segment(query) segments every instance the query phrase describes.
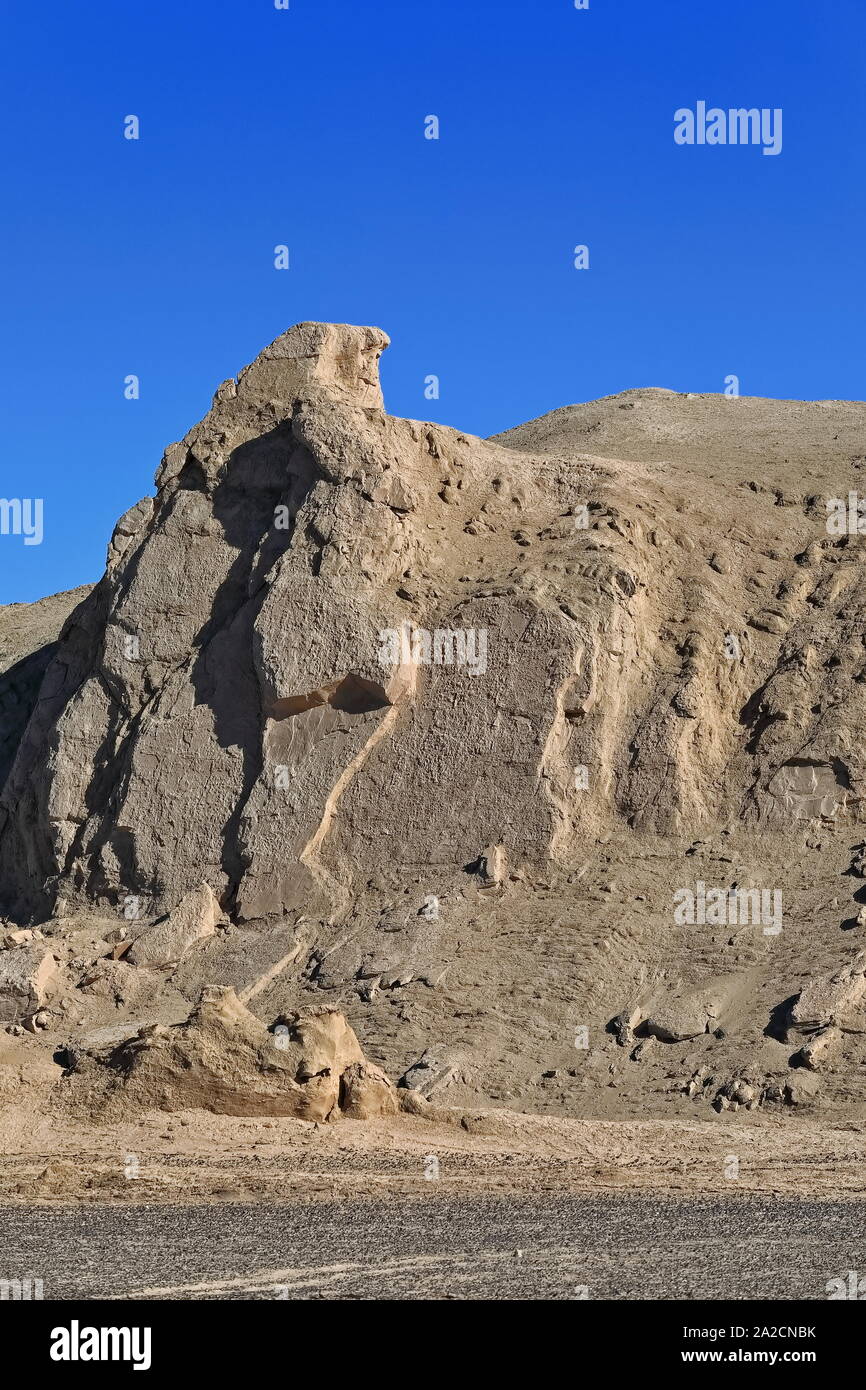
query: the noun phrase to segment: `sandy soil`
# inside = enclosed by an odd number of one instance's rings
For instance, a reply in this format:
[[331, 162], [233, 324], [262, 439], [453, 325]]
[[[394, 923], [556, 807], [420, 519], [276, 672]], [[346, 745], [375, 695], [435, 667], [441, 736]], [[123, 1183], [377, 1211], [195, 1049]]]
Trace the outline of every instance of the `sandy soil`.
[[431, 1106], [431, 1119], [403, 1116], [383, 1121], [318, 1124], [290, 1119], [252, 1120], [190, 1112], [176, 1114], [148, 1113], [134, 1123], [58, 1123], [49, 1113], [35, 1120], [30, 1107], [4, 1111], [0, 1171], [0, 1200], [7, 1202], [195, 1202], [311, 1200], [338, 1197], [363, 1198], [397, 1193], [423, 1197], [437, 1194], [650, 1192], [696, 1194], [747, 1192], [808, 1196], [859, 1196], [866, 1190], [866, 1137], [859, 1128], [802, 1122], [791, 1116], [720, 1115], [715, 1121], [589, 1121], [527, 1116], [505, 1111], [460, 1111]]

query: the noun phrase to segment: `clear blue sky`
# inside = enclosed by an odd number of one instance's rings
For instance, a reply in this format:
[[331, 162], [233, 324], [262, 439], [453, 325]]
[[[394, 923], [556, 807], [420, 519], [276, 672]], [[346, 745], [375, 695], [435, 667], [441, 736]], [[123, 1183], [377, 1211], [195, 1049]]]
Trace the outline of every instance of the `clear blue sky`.
[[[393, 339], [382, 365], [386, 405], [395, 414], [433, 419], [484, 435], [561, 406], [640, 385], [721, 392], [726, 374], [738, 374], [742, 393], [795, 398], [866, 398], [864, 263], [866, 238], [866, 5], [863, 0], [725, 0], [593, 0], [584, 12], [561, 0], [295, 0], [282, 12], [270, 0], [16, 1], [3, 5], [0, 77], [3, 164], [0, 497], [44, 497], [44, 541], [37, 547], [0, 535], [0, 602], [28, 600], [99, 577], [116, 516], [148, 491], [163, 448], [203, 415], [215, 387], [294, 321], [317, 319], [379, 324]], [[754, 147], [678, 147], [673, 140], [674, 110], [699, 102], [784, 109], [782, 154], [770, 158]], [[574, 270], [572, 247], [590, 246], [590, 270]], [[273, 247], [290, 247], [291, 270], [273, 269]], [[123, 119], [139, 115], [141, 140], [123, 139]], [[124, 377], [140, 376], [141, 399], [124, 400]], [[440, 400], [424, 400], [424, 377], [440, 376]], [[440, 119], [440, 140], [424, 140], [424, 117]]]

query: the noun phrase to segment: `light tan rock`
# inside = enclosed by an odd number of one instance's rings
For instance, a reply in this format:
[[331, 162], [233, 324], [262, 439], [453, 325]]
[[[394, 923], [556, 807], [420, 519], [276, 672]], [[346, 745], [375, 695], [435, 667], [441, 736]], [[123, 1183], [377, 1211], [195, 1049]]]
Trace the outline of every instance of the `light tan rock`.
[[866, 993], [866, 952], [861, 951], [852, 961], [833, 973], [814, 978], [806, 985], [790, 1009], [790, 1026], [797, 1031], [808, 1031], [841, 1021], [861, 1003]]
[[30, 1015], [49, 1002], [57, 985], [58, 967], [53, 955], [47, 948], [38, 945], [21, 947], [0, 953], [0, 1021], [15, 1022]]
[[391, 340], [378, 328], [311, 322], [297, 324], [278, 338], [239, 376], [236, 391], [229, 390], [221, 399], [259, 401], [269, 404], [279, 401], [294, 401], [311, 388], [320, 388], [337, 393], [361, 407], [383, 409], [378, 367], [379, 357]]
[[396, 1114], [399, 1108], [397, 1092], [384, 1071], [368, 1062], [352, 1064], [343, 1071], [341, 1078], [340, 1108], [345, 1117], [355, 1119], [371, 1119]]
[[794, 1064], [815, 1071], [826, 1068], [830, 1064], [842, 1038], [842, 1032], [838, 1027], [829, 1024], [814, 1031], [795, 1055]]
[[174, 1026], [150, 1025], [109, 1053], [108, 1064], [120, 1080], [124, 1098], [138, 1106], [168, 1109], [201, 1108], [228, 1115], [287, 1116], [320, 1121], [336, 1118], [344, 1112], [355, 1119], [397, 1113], [397, 1096], [385, 1073], [365, 1060], [356, 1036], [341, 1013], [326, 1008], [291, 1017], [270, 1031], [242, 1005], [230, 988], [207, 987], [187, 1021]]
[[504, 846], [500, 844], [493, 844], [486, 847], [479, 859], [481, 885], [485, 888], [489, 888], [501, 886], [505, 877], [507, 862], [507, 854]]
[[140, 966], [161, 967], [179, 963], [198, 944], [214, 935], [217, 924], [226, 920], [209, 885], [204, 883], [187, 894], [165, 920], [145, 929], [125, 953], [124, 959], [131, 964]]
[[2, 945], [3, 949], [7, 949], [30, 943], [34, 940], [34, 932], [29, 929], [14, 929], [4, 933], [2, 937]]

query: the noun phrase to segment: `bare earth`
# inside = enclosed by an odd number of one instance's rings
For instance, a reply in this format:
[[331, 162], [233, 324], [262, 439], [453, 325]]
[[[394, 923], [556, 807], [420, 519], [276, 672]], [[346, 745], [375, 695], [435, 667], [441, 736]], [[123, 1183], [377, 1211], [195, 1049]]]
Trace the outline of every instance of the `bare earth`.
[[139, 1203], [351, 1199], [400, 1194], [409, 1196], [456, 1195], [658, 1192], [727, 1195], [744, 1192], [793, 1196], [862, 1196], [866, 1190], [866, 1140], [858, 1127], [803, 1124], [785, 1114], [777, 1119], [744, 1114], [710, 1121], [589, 1121], [528, 1116], [505, 1111], [461, 1111], [430, 1107], [437, 1118], [395, 1117], [389, 1120], [320, 1124], [285, 1118], [258, 1120], [189, 1112], [167, 1115], [153, 1111], [135, 1122], [103, 1125], [34, 1118], [29, 1110], [7, 1111], [0, 1171], [0, 1196], [6, 1202], [62, 1204], [69, 1201]]

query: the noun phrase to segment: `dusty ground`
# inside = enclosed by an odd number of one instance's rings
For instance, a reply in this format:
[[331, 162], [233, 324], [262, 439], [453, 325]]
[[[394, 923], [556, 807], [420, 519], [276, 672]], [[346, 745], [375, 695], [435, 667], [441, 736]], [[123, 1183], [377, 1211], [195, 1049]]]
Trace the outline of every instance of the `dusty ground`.
[[[442, 1067], [430, 1098], [450, 1107], [496, 1107], [529, 1114], [592, 1119], [715, 1120], [713, 1104], [722, 1085], [742, 1075], [759, 1087], [790, 1086], [797, 1118], [823, 1124], [866, 1124], [866, 1035], [856, 1017], [841, 1037], [831, 1065], [815, 1074], [791, 1064], [802, 1038], [792, 1037], [784, 1022], [786, 1004], [814, 977], [830, 973], [863, 948], [866, 925], [856, 925], [865, 882], [849, 873], [854, 837], [850, 830], [824, 827], [776, 837], [737, 830], [692, 840], [622, 834], [587, 846], [584, 861], [573, 870], [551, 870], [545, 880], [509, 882], [501, 894], [486, 895], [467, 880], [441, 901], [448, 923], [432, 972], [395, 989], [366, 991], [354, 980], [324, 988], [278, 966], [301, 944], [304, 926], [251, 930], [227, 925], [175, 971], [145, 971], [107, 960], [119, 919], [61, 919], [42, 924], [46, 944], [61, 960], [61, 991], [46, 1010], [47, 1027], [37, 1035], [0, 1033], [0, 1094], [14, 1102], [17, 1079], [41, 1072], [58, 1102], [68, 1088], [52, 1055], [94, 1031], [184, 1020], [208, 981], [234, 986], [254, 1014], [269, 1026], [281, 1011], [323, 1004], [344, 1011], [369, 1058], [396, 1080], [428, 1049], [441, 1051]], [[634, 1038], [623, 1047], [610, 1029], [611, 1019], [635, 1002], [707, 981], [728, 981], [729, 995], [718, 1028], [678, 1042]], [[678, 885], [702, 879], [709, 884], [784, 883], [783, 930], [768, 937], [759, 925], [724, 927], [677, 925], [672, 921], [671, 898]], [[689, 1097], [689, 1082], [697, 1076], [697, 1094]]]
[[35, 1122], [31, 1110], [4, 1113], [0, 1184], [0, 1277], [42, 1278], [46, 1299], [270, 1300], [655, 1299], [827, 1299], [828, 1283], [866, 1265], [863, 1237], [866, 1137], [853, 1126], [822, 1126], [783, 1116], [737, 1114], [689, 1121], [588, 1121], [440, 1108], [432, 1117], [318, 1124], [289, 1119], [249, 1120], [191, 1112], [146, 1114], [136, 1124], [60, 1124], [48, 1112]]
[[729, 1195], [744, 1192], [807, 1196], [862, 1195], [866, 1189], [866, 1136], [854, 1126], [815, 1125], [785, 1115], [775, 1118], [747, 1114], [681, 1121], [590, 1121], [532, 1117], [501, 1111], [433, 1110], [433, 1118], [400, 1117], [372, 1122], [343, 1121], [321, 1125], [290, 1119], [252, 1120], [190, 1112], [175, 1114], [149, 1113], [134, 1123], [60, 1123], [48, 1113], [35, 1120], [29, 1108], [4, 1112], [0, 1182], [0, 1199], [14, 1204], [82, 1202], [137, 1203], [365, 1199], [398, 1194], [429, 1198], [442, 1194], [656, 1192]]

